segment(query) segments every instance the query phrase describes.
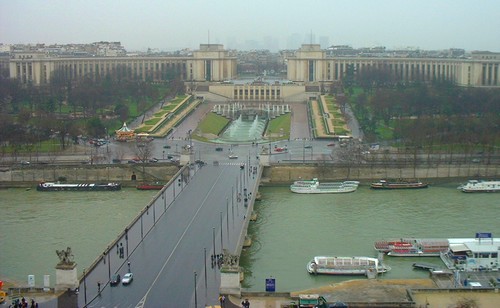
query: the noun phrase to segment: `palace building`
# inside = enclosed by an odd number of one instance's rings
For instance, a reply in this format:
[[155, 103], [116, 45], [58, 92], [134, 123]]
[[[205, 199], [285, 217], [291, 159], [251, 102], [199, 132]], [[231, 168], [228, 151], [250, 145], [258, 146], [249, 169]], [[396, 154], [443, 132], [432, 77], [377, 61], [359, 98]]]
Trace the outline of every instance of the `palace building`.
[[382, 56], [376, 57], [350, 56], [330, 56], [316, 44], [304, 44], [295, 53], [287, 57], [287, 78], [292, 81], [309, 83], [320, 82], [332, 82], [341, 80], [347, 72], [349, 67], [353, 68], [355, 72], [361, 72], [367, 68], [382, 69], [404, 81], [413, 81], [450, 80], [461, 86], [480, 87], [500, 87], [500, 53], [486, 52], [472, 52], [470, 58], [435, 58], [417, 57], [419, 58]]
[[259, 82], [244, 84], [230, 82], [237, 79], [237, 57], [233, 55], [220, 44], [201, 44], [199, 49], [184, 55], [161, 56], [157, 55], [129, 56], [72, 56], [55, 56], [47, 52], [31, 51], [12, 51], [9, 63], [10, 77], [19, 79], [23, 83], [37, 85], [48, 84], [52, 76], [57, 72], [67, 78], [75, 80], [85, 77], [95, 78], [115, 74], [145, 81], [160, 82], [175, 77], [185, 81], [188, 90], [209, 91], [227, 100], [283, 101], [290, 97], [299, 100], [309, 97], [309, 93], [319, 92], [332, 84], [341, 81], [349, 70], [357, 74], [369, 69], [383, 70], [401, 81], [418, 81], [449, 80], [461, 86], [474, 87], [500, 87], [500, 53], [486, 52], [472, 52], [468, 57], [437, 57], [423, 56], [417, 57], [386, 54], [373, 56], [357, 55], [332, 55], [321, 49], [319, 44], [304, 44], [297, 50], [284, 54], [287, 71], [287, 81]]
[[55, 71], [59, 71], [66, 77], [73, 79], [79, 79], [90, 75], [93, 79], [97, 76], [103, 77], [109, 74], [120, 74], [146, 81], [161, 81], [173, 76], [182, 80], [195, 82], [204, 81], [220, 81], [236, 78], [236, 57], [231, 57], [228, 51], [218, 44], [201, 44], [199, 50], [195, 51], [189, 56], [128, 56], [106, 57], [53, 57], [44, 52], [13, 52], [9, 65], [10, 77], [19, 79], [23, 83], [31, 83], [35, 85], [41, 85], [49, 83], [51, 76]]

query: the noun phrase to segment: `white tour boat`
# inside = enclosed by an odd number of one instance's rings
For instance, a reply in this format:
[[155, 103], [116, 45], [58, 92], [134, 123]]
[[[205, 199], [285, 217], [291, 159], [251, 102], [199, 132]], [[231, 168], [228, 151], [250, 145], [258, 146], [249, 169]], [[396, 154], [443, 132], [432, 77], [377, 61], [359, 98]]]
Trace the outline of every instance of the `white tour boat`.
[[311, 274], [343, 275], [365, 275], [370, 278], [376, 277], [377, 274], [384, 273], [390, 270], [390, 267], [384, 265], [378, 258], [359, 256], [350, 257], [332, 256], [316, 256], [308, 263], [306, 269]]
[[457, 188], [463, 192], [471, 193], [469, 192], [500, 192], [500, 181], [493, 181], [473, 180], [469, 180], [468, 182], [460, 186]]
[[290, 186], [290, 190], [295, 193], [309, 194], [326, 193], [347, 193], [356, 191], [360, 182], [356, 181], [333, 182], [327, 183], [320, 183], [316, 177], [311, 180], [302, 180], [296, 181]]

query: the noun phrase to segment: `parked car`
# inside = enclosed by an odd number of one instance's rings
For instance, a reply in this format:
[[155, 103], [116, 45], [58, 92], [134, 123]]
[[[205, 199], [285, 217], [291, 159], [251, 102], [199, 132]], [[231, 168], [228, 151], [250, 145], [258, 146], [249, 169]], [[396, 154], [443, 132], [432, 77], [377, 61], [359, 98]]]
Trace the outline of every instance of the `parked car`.
[[121, 160], [119, 159], [115, 159], [117, 158], [111, 160], [113, 161], [111, 162], [116, 163], [121, 163]]
[[154, 158], [149, 159], [150, 164], [151, 163], [155, 163], [159, 161], [158, 159], [153, 157]]
[[115, 274], [111, 277], [110, 284], [112, 286], [118, 285], [120, 281], [120, 274], [117, 273]]
[[311, 149], [312, 147], [312, 145], [305, 145], [304, 148], [307, 149]]
[[163, 148], [168, 149], [172, 148], [171, 147], [170, 145], [166, 145], [164, 146], [163, 147]]
[[215, 150], [216, 151], [220, 152], [224, 150], [223, 149], [222, 147], [216, 147]]
[[135, 164], [138, 162], [134, 160], [128, 160], [128, 163], [131, 164]]
[[133, 273], [129, 272], [130, 273], [126, 273], [123, 277], [122, 280], [122, 284], [125, 285], [130, 284], [132, 282], [133, 278]]

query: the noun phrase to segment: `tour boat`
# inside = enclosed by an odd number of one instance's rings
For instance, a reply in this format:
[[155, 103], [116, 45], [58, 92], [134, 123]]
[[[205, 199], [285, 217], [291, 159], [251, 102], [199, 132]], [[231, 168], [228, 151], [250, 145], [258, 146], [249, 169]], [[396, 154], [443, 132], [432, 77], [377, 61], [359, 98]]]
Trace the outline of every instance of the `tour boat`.
[[371, 188], [374, 189], [412, 189], [427, 188], [429, 184], [418, 181], [408, 181], [404, 180], [394, 181], [381, 180], [378, 182], [371, 183]]
[[447, 251], [449, 244], [449, 240], [445, 239], [428, 239], [402, 238], [400, 239], [383, 240], [375, 242], [374, 248], [380, 252], [386, 253], [390, 256], [400, 256], [409, 257], [413, 256], [418, 257], [435, 256], [439, 256], [441, 252]]
[[42, 182], [37, 185], [37, 191], [114, 191], [121, 190], [121, 184], [117, 183], [86, 183], [76, 184], [66, 183]]
[[137, 189], [140, 190], [161, 190], [164, 186], [165, 184], [158, 182], [153, 182], [151, 183], [141, 183], [136, 186]]
[[390, 270], [390, 268], [382, 263], [379, 259], [370, 257], [358, 256], [351, 257], [333, 256], [315, 256], [306, 266], [307, 271], [311, 274], [343, 275], [365, 275], [373, 279], [377, 274], [384, 273]]
[[450, 270], [469, 271], [496, 271], [500, 270], [500, 254], [498, 249], [500, 246], [500, 240], [492, 237], [491, 233], [477, 233], [475, 238], [459, 243], [451, 243], [448, 250], [440, 255], [442, 260]]
[[463, 192], [469, 193], [474, 192], [500, 192], [500, 181], [493, 181], [473, 180], [469, 180], [468, 182], [460, 186], [457, 188]]
[[295, 193], [309, 194], [328, 193], [344, 193], [353, 192], [357, 190], [359, 183], [358, 181], [331, 182], [329, 183], [320, 183], [316, 177], [311, 180], [302, 180], [296, 181], [290, 186], [290, 190]]

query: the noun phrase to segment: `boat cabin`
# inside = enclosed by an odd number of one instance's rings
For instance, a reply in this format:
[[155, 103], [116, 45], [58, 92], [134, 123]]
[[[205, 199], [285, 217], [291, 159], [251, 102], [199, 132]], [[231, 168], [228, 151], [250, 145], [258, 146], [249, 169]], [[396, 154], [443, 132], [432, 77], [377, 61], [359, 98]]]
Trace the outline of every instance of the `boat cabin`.
[[449, 269], [454, 269], [466, 271], [472, 271], [489, 270], [498, 271], [500, 263], [499, 253], [500, 245], [500, 240], [491, 239], [491, 241], [486, 241], [488, 240], [450, 244], [447, 252], [440, 255], [443, 261]]

